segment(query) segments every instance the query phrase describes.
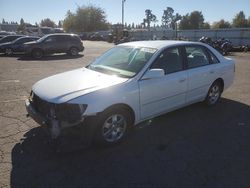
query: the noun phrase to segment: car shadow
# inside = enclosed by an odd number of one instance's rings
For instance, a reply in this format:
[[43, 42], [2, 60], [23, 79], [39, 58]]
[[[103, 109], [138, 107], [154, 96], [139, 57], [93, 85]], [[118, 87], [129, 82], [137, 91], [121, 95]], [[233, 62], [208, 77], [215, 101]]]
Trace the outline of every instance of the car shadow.
[[207, 107], [200, 103], [169, 113], [140, 124], [131, 133], [126, 141], [116, 146], [104, 148], [98, 148], [93, 146], [87, 149], [68, 152], [55, 153], [40, 128], [36, 128], [32, 129], [24, 135], [24, 139], [14, 146], [12, 153], [11, 187], [118, 187], [221, 187], [248, 187], [250, 184], [250, 110], [250, 106], [239, 102], [223, 98], [220, 103], [213, 107]]
[[11, 54], [13, 55], [0, 54], [0, 57], [7, 57], [14, 58], [18, 58], [23, 55], [21, 54]]
[[79, 54], [75, 56], [71, 56], [67, 54], [66, 54], [62, 53], [64, 54], [59, 54], [47, 55], [39, 59], [36, 59], [30, 56], [24, 55], [19, 57], [17, 60], [24, 61], [47, 61], [62, 60], [72, 59], [76, 59], [84, 57], [84, 55], [83, 54]]

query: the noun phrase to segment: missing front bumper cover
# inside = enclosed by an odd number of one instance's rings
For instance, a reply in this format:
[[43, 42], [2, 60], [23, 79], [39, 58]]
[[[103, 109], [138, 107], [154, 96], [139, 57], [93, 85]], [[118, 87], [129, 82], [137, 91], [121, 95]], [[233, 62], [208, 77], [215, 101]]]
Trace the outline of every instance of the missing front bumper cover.
[[62, 120], [58, 120], [58, 116], [57, 118], [51, 117], [49, 118], [42, 115], [41, 113], [37, 112], [28, 99], [25, 102], [26, 109], [30, 117], [36, 121], [39, 124], [44, 127], [48, 129], [51, 136], [54, 139], [60, 136], [62, 130], [68, 128], [78, 125], [84, 121], [84, 117], [80, 116], [74, 123], [72, 118], [71, 121], [64, 121], [68, 119]]

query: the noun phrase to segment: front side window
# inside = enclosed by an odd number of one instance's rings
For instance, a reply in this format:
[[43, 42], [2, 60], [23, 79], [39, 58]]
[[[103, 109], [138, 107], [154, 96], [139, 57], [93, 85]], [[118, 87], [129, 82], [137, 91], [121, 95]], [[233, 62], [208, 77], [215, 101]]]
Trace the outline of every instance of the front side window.
[[156, 51], [156, 49], [152, 48], [137, 47], [123, 46], [117, 46], [108, 51], [98, 58], [86, 68], [90, 68], [89, 69], [101, 72], [108, 74], [115, 75], [123, 77], [127, 77], [129, 78], [135, 76], [146, 64], [152, 56]]
[[56, 41], [56, 37], [55, 36], [51, 36], [47, 38], [47, 40], [46, 38], [44, 42], [47, 42], [45, 43], [50, 42], [55, 42]]
[[38, 42], [42, 42], [48, 38], [48, 36], [46, 35], [37, 40]]
[[175, 72], [183, 70], [183, 63], [181, 54], [179, 48], [169, 48], [171, 49], [167, 49], [162, 52], [153, 64], [151, 68], [156, 68], [163, 69], [165, 73], [165, 74], [169, 74]]
[[198, 46], [187, 46], [186, 48], [185, 46], [187, 56], [187, 60], [188, 68], [193, 68], [200, 67], [206, 65], [210, 64], [209, 63], [209, 59], [206, 54], [206, 53], [202, 47]]

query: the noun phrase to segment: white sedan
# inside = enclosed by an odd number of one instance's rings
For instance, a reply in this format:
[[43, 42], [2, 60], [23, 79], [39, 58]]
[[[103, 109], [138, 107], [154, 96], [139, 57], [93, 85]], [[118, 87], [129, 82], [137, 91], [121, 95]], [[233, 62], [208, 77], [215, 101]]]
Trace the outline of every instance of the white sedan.
[[109, 50], [86, 67], [52, 76], [44, 79], [36, 83], [32, 88], [31, 95], [26, 101], [26, 108], [30, 116], [37, 122], [49, 130], [53, 138], [59, 137], [62, 131], [79, 126], [92, 128], [93, 136], [94, 140], [100, 143], [107, 144], [113, 144], [123, 140], [131, 127], [141, 122], [174, 110], [197, 102], [204, 101], [208, 106], [215, 105], [218, 101], [223, 91], [233, 83], [235, 71], [235, 65], [233, 60], [224, 57], [213, 48], [205, 44], [193, 42], [173, 41], [140, 41], [138, 42], [124, 43]]

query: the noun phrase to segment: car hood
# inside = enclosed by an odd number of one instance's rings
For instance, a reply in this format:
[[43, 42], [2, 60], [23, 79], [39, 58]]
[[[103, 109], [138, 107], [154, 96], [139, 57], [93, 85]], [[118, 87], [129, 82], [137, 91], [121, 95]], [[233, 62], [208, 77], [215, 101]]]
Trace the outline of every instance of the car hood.
[[127, 78], [122, 78], [112, 75], [108, 75], [94, 71], [84, 68], [83, 68], [55, 75], [44, 79], [39, 81], [33, 86], [32, 91], [41, 98], [49, 102], [58, 104], [59, 103], [63, 103], [78, 97], [89, 93], [94, 91], [116, 85], [124, 82], [128, 80]]

